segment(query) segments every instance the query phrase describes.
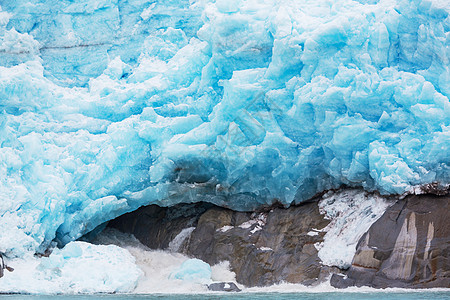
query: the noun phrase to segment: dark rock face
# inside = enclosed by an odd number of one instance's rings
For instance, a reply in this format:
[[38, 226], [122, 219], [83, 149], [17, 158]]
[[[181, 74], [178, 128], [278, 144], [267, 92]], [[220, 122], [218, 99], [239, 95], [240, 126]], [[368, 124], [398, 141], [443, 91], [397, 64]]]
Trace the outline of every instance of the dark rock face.
[[216, 291], [235, 292], [239, 292], [242, 290], [238, 288], [235, 283], [231, 282], [218, 282], [220, 283], [215, 283], [208, 285], [208, 289], [211, 291]]
[[164, 249], [168, 248], [170, 242], [180, 233], [182, 229], [197, 225], [198, 219], [205, 211], [214, 206], [211, 204], [201, 203], [199, 204], [183, 204], [168, 208], [152, 205], [140, 208], [136, 211], [123, 215], [113, 220], [109, 221], [108, 227], [115, 228], [126, 233], [131, 233], [145, 245], [152, 249]]
[[274, 208], [265, 212], [257, 213], [236, 212], [231, 210], [206, 204], [195, 204], [181, 205], [171, 208], [161, 208], [154, 206], [142, 208], [135, 212], [127, 214], [114, 220], [108, 225], [124, 232], [132, 233], [144, 244], [154, 249], [166, 249], [171, 241], [185, 228], [195, 226], [191, 234], [180, 246], [178, 250], [190, 256], [201, 259], [212, 265], [225, 260], [230, 262], [231, 269], [236, 273], [238, 282], [247, 286], [260, 286], [269, 285], [283, 281], [293, 283], [314, 284], [329, 274], [329, 269], [322, 266], [314, 244], [323, 240], [323, 233], [308, 236], [308, 232], [325, 227], [328, 223], [319, 212], [317, 201], [290, 208]]
[[[443, 196], [429, 195], [409, 196], [390, 207], [379, 220], [375, 222], [359, 242], [351, 267], [345, 271], [321, 265], [314, 244], [323, 241], [324, 232], [317, 232], [329, 223], [319, 212], [317, 201], [287, 208], [272, 208], [258, 213], [238, 212], [204, 203], [178, 205], [171, 208], [161, 208], [157, 206], [148, 206], [110, 221], [109, 226], [134, 235], [144, 244], [153, 249], [167, 249], [174, 240], [178, 241], [175, 250], [202, 260], [212, 265], [226, 260], [230, 262], [231, 269], [236, 275], [237, 282], [247, 286], [264, 286], [282, 282], [312, 284], [321, 283], [330, 273], [335, 273], [330, 281], [333, 286], [343, 288], [350, 286], [370, 286], [378, 288], [397, 287], [415, 288], [450, 287], [450, 194]], [[214, 285], [211, 289], [222, 288]], [[315, 234], [307, 234], [315, 230]]]
[[314, 244], [323, 240], [323, 234], [312, 236], [306, 234], [313, 229], [321, 229], [329, 223], [320, 214], [316, 203], [309, 203], [288, 209], [280, 208], [275, 208], [267, 212], [257, 214], [235, 212], [217, 208], [208, 210], [200, 217], [197, 227], [192, 233], [189, 242], [182, 248], [186, 254], [199, 258], [211, 264], [226, 260], [230, 262], [231, 269], [236, 273], [237, 281], [247, 286], [260, 286], [269, 285], [283, 281], [294, 283], [312, 284], [323, 277], [322, 267]]
[[0, 253], [0, 278], [4, 276], [4, 272], [5, 266], [3, 258], [3, 257]]
[[416, 195], [418, 196], [410, 196], [390, 207], [380, 219], [372, 225], [368, 232], [362, 237], [357, 247], [357, 251], [353, 259], [352, 266], [348, 271], [345, 278], [339, 275], [333, 275], [331, 282], [333, 286], [342, 288], [350, 286], [370, 286], [378, 288], [395, 287], [420, 288], [443, 287], [450, 287], [450, 195], [444, 196]]

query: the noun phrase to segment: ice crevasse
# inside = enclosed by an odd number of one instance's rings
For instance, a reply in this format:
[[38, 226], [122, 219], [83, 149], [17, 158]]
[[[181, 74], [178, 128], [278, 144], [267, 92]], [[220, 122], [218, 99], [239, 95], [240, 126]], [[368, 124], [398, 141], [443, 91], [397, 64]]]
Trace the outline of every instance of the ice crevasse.
[[237, 210], [250, 210], [277, 202], [288, 205], [306, 200], [320, 192], [342, 186], [360, 187], [385, 194], [404, 194], [429, 183], [442, 187], [449, 184], [450, 144], [450, 7], [447, 1], [389, 1], [288, 1], [226, 0], [206, 1], [85, 0], [81, 1], [20, 0], [0, 2], [0, 252], [10, 256], [22, 256], [29, 252], [42, 251], [54, 240], [62, 245], [74, 240], [110, 219], [148, 204], [168, 206], [183, 202], [207, 201]]

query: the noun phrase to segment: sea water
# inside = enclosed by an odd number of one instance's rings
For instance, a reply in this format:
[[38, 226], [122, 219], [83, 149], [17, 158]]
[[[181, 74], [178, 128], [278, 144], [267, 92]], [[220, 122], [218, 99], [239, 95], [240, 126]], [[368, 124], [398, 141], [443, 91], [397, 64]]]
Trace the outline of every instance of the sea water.
[[193, 294], [152, 294], [132, 295], [128, 294], [122, 295], [56, 295], [1, 295], [0, 299], [5, 300], [45, 300], [49, 299], [62, 300], [90, 300], [95, 299], [108, 300], [149, 299], [169, 299], [173, 300], [190, 299], [200, 300], [207, 299], [242, 299], [246, 300], [254, 299], [254, 300], [271, 298], [272, 299], [289, 300], [293, 299], [312, 300], [332, 299], [337, 300], [349, 300], [353, 299], [357, 300], [370, 299], [415, 300], [429, 299], [438, 300], [450, 299], [450, 291], [440, 291], [420, 292], [413, 291], [409, 292], [336, 292], [314, 293], [239, 293], [225, 294], [221, 293]]

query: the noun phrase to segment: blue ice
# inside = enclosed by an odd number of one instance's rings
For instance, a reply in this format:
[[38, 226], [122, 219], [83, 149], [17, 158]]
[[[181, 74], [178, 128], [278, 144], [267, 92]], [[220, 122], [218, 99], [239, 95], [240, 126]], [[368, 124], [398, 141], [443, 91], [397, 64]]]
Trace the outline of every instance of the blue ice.
[[450, 9], [445, 0], [381, 1], [240, 1], [133, 1], [99, 0], [95, 1], [19, 0], [2, 2], [0, 14], [0, 242], [0, 251], [10, 256], [21, 256], [28, 252], [42, 251], [54, 241], [62, 245], [74, 240], [110, 219], [148, 204], [167, 206], [182, 202], [206, 201], [239, 210], [250, 210], [277, 202], [287, 205], [302, 202], [323, 191], [344, 186], [359, 187], [384, 194], [416, 193], [421, 186], [433, 183], [442, 188], [450, 183], [450, 103]]
[[210, 265], [203, 261], [199, 259], [188, 259], [177, 269], [171, 273], [170, 278], [173, 279], [177, 279], [185, 281], [188, 281], [200, 283], [207, 283], [211, 281], [211, 275], [212, 273]]

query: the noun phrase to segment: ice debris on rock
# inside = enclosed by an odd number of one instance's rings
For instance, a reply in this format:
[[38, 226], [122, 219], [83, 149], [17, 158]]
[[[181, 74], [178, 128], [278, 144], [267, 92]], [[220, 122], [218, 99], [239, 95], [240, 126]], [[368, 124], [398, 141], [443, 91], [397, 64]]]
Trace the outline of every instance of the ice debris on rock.
[[384, 194], [409, 192], [416, 186], [436, 182], [443, 185], [450, 183], [450, 103], [449, 7], [445, 1], [406, 0], [354, 1], [259, 1], [251, 0], [215, 1], [59, 1], [3, 1], [0, 16], [0, 251], [11, 257], [44, 250], [54, 240], [63, 245], [78, 238], [104, 222], [144, 205], [153, 204], [168, 206], [183, 202], [206, 201], [239, 210], [249, 210], [278, 201], [285, 205], [301, 202], [322, 191], [344, 185], [379, 191]]
[[325, 215], [325, 218], [330, 220], [330, 223], [320, 231], [326, 232], [323, 242], [315, 245], [318, 250], [318, 255], [324, 265], [335, 266], [343, 269], [347, 269], [351, 266], [352, 260], [356, 252], [356, 246], [363, 234], [367, 232], [372, 224], [376, 222], [393, 202], [387, 201], [386, 199], [375, 194], [369, 194], [360, 190], [348, 190], [340, 192], [328, 192], [319, 203], [320, 212]]

